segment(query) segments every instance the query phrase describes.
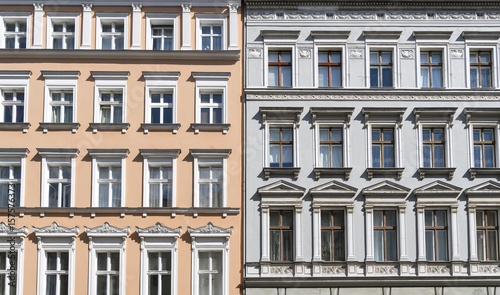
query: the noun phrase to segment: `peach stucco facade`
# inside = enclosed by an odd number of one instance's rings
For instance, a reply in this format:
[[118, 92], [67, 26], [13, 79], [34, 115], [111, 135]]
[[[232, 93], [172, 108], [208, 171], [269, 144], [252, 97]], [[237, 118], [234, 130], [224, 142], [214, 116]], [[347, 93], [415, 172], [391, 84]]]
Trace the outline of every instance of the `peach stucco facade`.
[[[89, 282], [94, 273], [89, 270], [90, 251], [89, 238], [85, 230], [102, 226], [106, 223], [119, 229], [130, 228], [120, 249], [124, 256], [120, 270], [125, 269], [125, 278], [119, 277], [123, 286], [118, 293], [108, 290], [105, 294], [140, 294], [145, 280], [141, 276], [141, 237], [135, 228], [148, 228], [158, 223], [171, 229], [180, 228], [175, 248], [177, 263], [172, 271], [177, 273], [172, 294], [199, 294], [198, 283], [192, 282], [197, 275], [192, 235], [187, 230], [205, 227], [210, 223], [207, 234], [213, 233], [224, 247], [226, 266], [221, 270], [227, 278], [220, 294], [241, 294], [242, 280], [242, 108], [242, 25], [241, 8], [229, 1], [191, 3], [190, 8], [190, 50], [181, 50], [183, 31], [188, 28], [182, 21], [184, 13], [180, 3], [154, 1], [134, 8], [126, 2], [105, 6], [94, 3], [91, 7], [91, 28], [84, 27], [82, 3], [65, 1], [71, 5], [59, 6], [46, 3], [42, 8], [31, 5], [0, 5], [0, 17], [16, 11], [29, 14], [27, 49], [0, 49], [1, 88], [8, 89], [9, 74], [26, 71], [30, 73], [25, 89], [24, 118], [30, 125], [28, 129], [7, 130], [6, 124], [0, 124], [0, 151], [28, 149], [22, 168], [21, 203], [16, 209], [14, 227], [18, 229], [26, 226], [28, 233], [24, 239], [22, 272], [22, 294], [45, 294], [45, 290], [40, 290], [40, 280], [45, 280], [39, 259], [44, 243], [50, 243], [51, 236], [37, 235], [32, 227], [43, 228], [55, 223], [64, 228], [79, 228], [72, 242], [74, 250], [74, 284], [70, 289], [76, 294], [99, 294], [95, 284]], [[57, 149], [78, 150], [73, 166], [74, 180], [73, 206], [61, 208], [49, 208], [42, 205], [43, 185], [43, 157], [37, 149], [53, 151]], [[145, 166], [143, 151], [176, 150], [179, 156], [174, 156], [175, 206], [154, 208], [144, 206]], [[97, 186], [93, 157], [89, 151], [102, 149], [111, 153], [116, 150], [128, 150], [121, 165], [122, 207], [98, 207], [92, 200]], [[224, 205], [202, 208], [195, 205], [198, 167], [194, 163], [193, 149], [208, 153], [213, 150], [225, 152], [223, 181]], [[40, 123], [47, 122], [47, 76], [62, 76], [70, 72], [74, 74], [72, 79], [75, 83], [73, 123], [80, 123], [76, 131], [70, 127], [63, 130], [44, 129]], [[149, 111], [145, 102], [149, 97], [147, 91], [148, 75], [166, 76], [174, 89], [173, 108], [175, 121], [180, 127], [145, 131], [142, 126]], [[221, 72], [225, 82], [223, 109], [224, 123], [229, 126], [214, 129], [210, 126], [196, 130], [190, 125], [197, 122], [199, 74], [210, 83]], [[99, 102], [98, 96], [109, 78], [99, 78], [99, 73], [113, 78], [117, 72], [123, 85], [123, 123], [130, 123], [125, 129], [115, 128], [94, 129], [89, 123], [100, 123], [95, 117]], [[96, 28], [98, 14], [126, 14], [124, 50], [96, 50]], [[75, 49], [48, 49], [49, 15], [75, 15], [78, 26]], [[147, 18], [149, 14], [167, 15], [173, 19], [174, 47], [172, 51], [159, 51], [147, 50]], [[196, 50], [198, 29], [197, 16], [210, 14], [222, 16], [225, 30], [222, 34], [225, 46], [222, 50]], [[134, 28], [133, 10], [140, 10], [140, 49], [132, 51]], [[80, 49], [86, 30], [91, 34], [90, 49]], [[230, 34], [237, 33], [237, 49], [228, 50]], [[34, 48], [35, 30], [41, 31], [41, 49]], [[232, 28], [228, 4], [235, 10], [237, 28]], [[42, 9], [43, 22], [36, 20], [36, 9]], [[2, 221], [7, 224], [7, 207], [0, 214]], [[227, 230], [224, 237], [216, 236], [219, 229]], [[96, 80], [103, 81], [104, 85], [96, 91]], [[43, 23], [41, 30], [36, 23]], [[103, 238], [94, 238], [94, 243]]]

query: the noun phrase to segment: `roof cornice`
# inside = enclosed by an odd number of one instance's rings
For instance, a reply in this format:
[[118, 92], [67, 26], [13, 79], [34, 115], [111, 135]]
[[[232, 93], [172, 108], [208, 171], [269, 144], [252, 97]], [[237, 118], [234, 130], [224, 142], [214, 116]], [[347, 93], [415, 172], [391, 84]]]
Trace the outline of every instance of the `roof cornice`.
[[480, 1], [452, 0], [434, 1], [436, 0], [418, 1], [405, 0], [403, 1], [380, 0], [346, 1], [333, 1], [329, 0], [317, 1], [293, 1], [281, 0], [273, 1], [251, 0], [244, 0], [244, 4], [250, 8], [296, 8], [302, 6], [335, 7], [336, 10], [357, 9], [441, 9], [451, 9], [455, 10], [466, 9], [483, 9], [500, 8], [500, 0]]

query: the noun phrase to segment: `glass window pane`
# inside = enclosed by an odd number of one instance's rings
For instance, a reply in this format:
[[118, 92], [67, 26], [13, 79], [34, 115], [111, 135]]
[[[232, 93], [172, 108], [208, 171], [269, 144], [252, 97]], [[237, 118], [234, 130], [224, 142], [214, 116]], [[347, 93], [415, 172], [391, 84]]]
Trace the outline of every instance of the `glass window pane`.
[[344, 226], [344, 212], [342, 211], [333, 211], [333, 220], [334, 226]]
[[150, 194], [149, 205], [151, 207], [159, 207], [160, 205], [160, 184], [150, 184], [149, 189]]
[[200, 183], [199, 192], [199, 202], [201, 207], [210, 207], [210, 185], [205, 183]]
[[378, 67], [371, 67], [370, 70], [370, 87], [378, 87], [379, 85], [379, 71]]
[[281, 52], [281, 62], [291, 62], [291, 53], [289, 52]]
[[119, 270], [120, 262], [120, 254], [118, 253], [110, 253], [110, 258], [111, 268], [109, 269], [114, 270]]
[[426, 259], [429, 261], [435, 261], [435, 254], [434, 235], [434, 231], [428, 230], [426, 230], [425, 233], [426, 253]]
[[291, 128], [283, 128], [282, 131], [282, 141], [292, 141], [293, 139], [293, 133]]
[[161, 121], [160, 108], [151, 108], [151, 123], [161, 123]]
[[57, 252], [47, 252], [46, 256], [47, 258], [47, 264], [46, 266], [47, 270], [57, 270]]
[[432, 87], [442, 87], [442, 80], [441, 67], [432, 66]]
[[161, 278], [161, 285], [162, 295], [169, 295], [171, 291], [171, 276], [169, 275], [162, 275]]
[[485, 225], [484, 220], [484, 218], [485, 216], [483, 211], [476, 211], [476, 226], [483, 226]]
[[69, 256], [68, 252], [61, 252], [60, 255], [60, 269], [63, 270], [68, 270], [69, 268]]
[[432, 59], [432, 63], [439, 63], [443, 62], [441, 60], [441, 53], [439, 52], [432, 52], [431, 55]]
[[337, 261], [344, 261], [345, 259], [345, 252], [344, 231], [340, 230], [335, 230], [334, 233], [334, 260]]
[[381, 139], [381, 130], [379, 129], [372, 129], [372, 140], [375, 141], [380, 141]]
[[423, 63], [428, 63], [429, 61], [429, 53], [425, 52], [421, 52], [420, 55], [420, 62]]
[[374, 257], [375, 261], [384, 261], [384, 256], [383, 231], [381, 230], [374, 230]]
[[148, 295], [158, 295], [158, 284], [159, 286], [158, 279], [158, 275], [154, 274], [156, 275], [149, 275], [148, 278]]
[[383, 140], [386, 141], [393, 141], [393, 130], [391, 129], [383, 129]]
[[329, 70], [327, 66], [321, 66], [317, 69], [319, 70], [318, 76], [319, 86], [322, 87], [327, 87], [329, 86], [328, 75], [328, 70]]
[[57, 275], [47, 275], [46, 278], [46, 294], [49, 295], [56, 295], [57, 293], [56, 287], [57, 285]]
[[332, 167], [337, 167], [335, 168], [341, 167], [343, 166], [342, 155], [342, 145], [333, 145], [332, 148]]
[[286, 87], [291, 86], [291, 67], [289, 66], [282, 66], [281, 69], [282, 78], [281, 81], [281, 86], [282, 86]]
[[447, 240], [447, 231], [445, 230], [437, 230], [437, 260], [440, 261], [446, 261], [448, 260], [447, 247], [448, 249]]
[[426, 211], [425, 214], [425, 226], [434, 226], [434, 212], [432, 211]]
[[485, 145], [484, 148], [484, 167], [486, 167], [490, 168], [495, 167], [494, 158], [495, 160], [494, 150], [495, 150], [493, 145]]
[[478, 259], [481, 260], [486, 260], [486, 258], [485, 253], [486, 255], [485, 231], [483, 230], [477, 230], [477, 245]]
[[271, 260], [274, 261], [279, 261], [280, 259], [280, 247], [281, 249], [280, 240], [280, 231], [278, 230], [271, 230], [270, 233], [270, 250]]
[[434, 145], [434, 167], [444, 167], [444, 146], [442, 145]]
[[200, 119], [200, 123], [210, 123], [210, 109], [208, 108], [201, 108], [200, 113], [201, 118]]
[[282, 211], [282, 226], [289, 226], [289, 227], [293, 226], [293, 212], [291, 211]]
[[292, 145], [283, 145], [282, 148], [282, 167], [293, 167], [293, 149]]
[[283, 238], [283, 260], [286, 261], [292, 261], [293, 259], [293, 232], [290, 230], [285, 230], [282, 232]]
[[280, 212], [278, 211], [271, 211], [270, 214], [270, 226], [280, 226]]
[[341, 68], [339, 67], [331, 67], [331, 86], [334, 87], [341, 87], [342, 82], [341, 84], [342, 79], [341, 74]]
[[487, 225], [490, 226], [496, 226], [497, 224], [497, 217], [496, 211], [486, 211]]
[[278, 145], [270, 145], [270, 167], [279, 167], [280, 165], [280, 146]]
[[323, 230], [322, 232], [321, 230], [321, 249], [322, 259], [325, 261], [330, 261], [332, 260], [331, 249], [332, 251], [331, 238], [331, 231], [327, 230]]
[[202, 50], [211, 50], [211, 38], [206, 36], [203, 36], [202, 39]]
[[320, 141], [329, 141], [330, 131], [329, 129], [320, 129]]
[[372, 167], [377, 168], [381, 167], [381, 146], [379, 145], [372, 145]]
[[497, 230], [489, 230], [487, 231], [488, 237], [488, 259], [491, 260], [497, 260], [498, 258], [498, 234]]
[[437, 211], [435, 212], [436, 216], [436, 226], [445, 226], [447, 225], [446, 216], [446, 211]]
[[119, 183], [113, 183], [112, 186], [112, 207], [121, 207], [121, 184]]
[[341, 61], [341, 52], [332, 52], [331, 55], [331, 62], [334, 63], [340, 63]]
[[432, 161], [431, 150], [432, 146], [430, 145], [423, 145], [423, 167], [432, 167]]
[[478, 67], [474, 66], [471, 66], [470, 69], [470, 80], [471, 88], [477, 88], [478, 86], [478, 80], [479, 82], [478, 73]]
[[383, 67], [382, 70], [382, 87], [392, 87], [392, 67]]
[[269, 62], [278, 62], [279, 60], [279, 56], [278, 52], [269, 52], [268, 54], [268, 58]]
[[481, 63], [485, 63], [490, 62], [490, 54], [488, 53], [481, 53], [480, 56], [480, 61]]
[[213, 111], [213, 122], [211, 123], [218, 124], [222, 123], [222, 108], [214, 108]]
[[148, 265], [149, 263], [148, 269], [151, 270], [159, 270], [158, 261], [158, 252], [149, 252], [148, 255]]
[[97, 256], [97, 270], [107, 270], [107, 253], [98, 253]]
[[162, 189], [163, 187], [163, 195], [162, 193], [163, 199], [163, 207], [171, 207], [172, 205], [172, 185], [170, 184], [163, 184]]
[[493, 141], [494, 136], [492, 135], [494, 134], [493, 129], [484, 129], [483, 131], [483, 135], [484, 141]]
[[384, 167], [394, 167], [394, 150], [393, 145], [386, 145], [388, 144], [384, 145]]
[[276, 86], [280, 85], [278, 83], [279, 68], [276, 66], [269, 66], [268, 84], [270, 86]]
[[374, 226], [379, 227], [383, 226], [383, 211], [373, 211], [373, 222]]
[[378, 63], [379, 59], [379, 55], [378, 52], [370, 52], [370, 62], [373, 63]]
[[327, 62], [328, 62], [328, 52], [319, 52], [318, 55], [318, 59], [320, 63]]
[[60, 291], [59, 295], [68, 295], [68, 275], [60, 275]]
[[392, 61], [392, 53], [390, 52], [382, 52], [381, 55], [382, 59], [382, 63], [391, 63]]
[[321, 226], [326, 227], [332, 226], [331, 225], [331, 212], [329, 211], [322, 211], [321, 214]]
[[397, 244], [396, 231], [394, 230], [387, 230], [386, 233], [386, 256], [387, 254], [386, 260], [389, 261], [397, 261]]
[[478, 61], [478, 53], [475, 53], [471, 52], [470, 55], [470, 62], [475, 63], [479, 62]]
[[390, 211], [385, 211], [386, 225], [387, 226], [396, 226], [396, 211], [392, 211], [392, 210]]
[[212, 50], [222, 50], [222, 38], [217, 36], [214, 36], [213, 39], [213, 46]]

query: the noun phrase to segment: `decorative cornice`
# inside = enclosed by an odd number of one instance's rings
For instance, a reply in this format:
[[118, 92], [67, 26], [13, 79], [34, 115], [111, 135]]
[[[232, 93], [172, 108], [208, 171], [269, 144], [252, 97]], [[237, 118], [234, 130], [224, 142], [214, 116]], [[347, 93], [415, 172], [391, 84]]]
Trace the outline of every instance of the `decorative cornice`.
[[83, 11], [86, 12], [90, 12], [92, 9], [93, 4], [91, 3], [82, 3]]
[[99, 236], [114, 235], [125, 236], [129, 234], [130, 232], [130, 227], [128, 226], [124, 228], [120, 228], [112, 226], [107, 222], [106, 222], [101, 226], [100, 226], [93, 228], [89, 228], [85, 226], [84, 225], [84, 229], [88, 236]]
[[0, 148], [0, 157], [27, 157], [30, 151], [26, 148]]
[[0, 235], [12, 235], [16, 236], [16, 235], [25, 237], [28, 233], [28, 229], [26, 226], [20, 227], [22, 228], [17, 228], [10, 226], [7, 225], [3, 222], [1, 222], [0, 225]]
[[[352, 93], [358, 91], [353, 89], [344, 91], [340, 89], [336, 94], [332, 92], [318, 93], [308, 93], [308, 91], [299, 91], [287, 93], [283, 91], [280, 93], [269, 91], [266, 93], [251, 93], [251, 91], [247, 91], [246, 100], [304, 100], [326, 100], [330, 101], [341, 100], [367, 101], [380, 100], [411, 101], [499, 101], [499, 93], [487, 93], [476, 92], [468, 94], [466, 89], [461, 93], [446, 92], [436, 93], [435, 94], [427, 93], [418, 94], [418, 90], [408, 92], [404, 91], [395, 91], [391, 93], [386, 92], [382, 93], [366, 92], [361, 90], [358, 94], [348, 94], [348, 91]], [[316, 91], [320, 92], [321, 90]]]
[[79, 154], [79, 150], [76, 148], [71, 149], [67, 148], [37, 148], [38, 153], [42, 156], [45, 157], [75, 157]]
[[158, 221], [155, 225], [145, 228], [140, 228], [136, 226], [136, 231], [138, 232], [139, 236], [146, 234], [174, 234], [178, 236], [179, 235], [181, 231], [181, 227], [179, 226], [178, 228], [174, 229], [164, 226], [159, 222]]
[[33, 231], [37, 237], [55, 235], [60, 235], [75, 236], [79, 234], [79, 229], [77, 225], [73, 228], [68, 228], [61, 226], [60, 226], [55, 222], [54, 222], [50, 225], [45, 227], [39, 228], [33, 226]]
[[188, 231], [190, 235], [203, 234], [207, 235], [216, 234], [221, 234], [229, 236], [232, 232], [233, 228], [232, 226], [226, 229], [219, 227], [215, 226], [210, 222], [205, 226], [197, 228], [192, 228], [188, 226]]
[[484, 1], [449, 0], [437, 1], [431, 0], [417, 1], [405, 0], [401, 1], [381, 0], [383, 1], [375, 0], [335, 1], [330, 0], [312, 1], [297, 1], [277, 0], [273, 1], [251, 0], [245, 0], [244, 3], [249, 9], [264, 9], [281, 8], [296, 9], [303, 6], [320, 7], [334, 7], [341, 10], [350, 9], [356, 10], [391, 9], [397, 10], [408, 9], [448, 9], [459, 10], [464, 9], [495, 8], [499, 9], [500, 5], [499, 1], [494, 0]]

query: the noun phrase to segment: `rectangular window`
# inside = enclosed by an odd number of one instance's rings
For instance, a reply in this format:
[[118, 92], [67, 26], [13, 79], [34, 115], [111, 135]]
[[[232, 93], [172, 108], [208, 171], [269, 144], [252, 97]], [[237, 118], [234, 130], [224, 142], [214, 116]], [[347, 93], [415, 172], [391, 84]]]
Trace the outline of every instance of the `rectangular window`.
[[46, 268], [45, 272], [46, 280], [46, 295], [58, 295], [69, 294], [68, 280], [69, 274], [69, 252], [46, 252]]
[[51, 109], [51, 123], [69, 123], [73, 122], [73, 92], [69, 91], [53, 91], [50, 93], [51, 99], [50, 103]]
[[393, 87], [392, 68], [392, 52], [388, 51], [377, 51], [373, 52], [370, 52], [370, 87]]
[[375, 261], [397, 261], [397, 229], [396, 210], [377, 210], [373, 212], [373, 220], [374, 242], [374, 257]]
[[15, 206], [18, 207], [20, 203], [20, 197], [21, 175], [21, 168], [20, 164], [10, 164], [10, 165], [1, 163], [3, 164], [0, 167], [0, 204], [1, 207], [8, 207], [9, 201], [9, 194], [13, 194], [15, 201]]
[[172, 271], [172, 263], [171, 252], [156, 252], [148, 251], [148, 267], [147, 276], [148, 290], [148, 294], [163, 295], [170, 295], [171, 291], [172, 277], [171, 279]]
[[151, 92], [150, 95], [151, 123], [168, 124], [173, 122], [173, 97], [172, 93], [164, 92]]
[[[0, 294], [11, 295], [16, 295], [16, 286], [9, 284], [11, 281], [9, 277], [11, 270], [10, 271], [11, 263], [15, 266], [17, 255], [13, 256], [8, 252], [0, 252]], [[11, 260], [12, 257], [15, 260]]]
[[476, 211], [476, 222], [477, 242], [478, 256], [479, 260], [484, 261], [497, 261], [499, 253], [498, 252], [498, 224], [497, 211], [487, 210], [483, 211]]
[[479, 168], [488, 168], [495, 167], [495, 161], [496, 163], [495, 154], [495, 148], [494, 129], [484, 128], [473, 129], [474, 161], [474, 167]]
[[270, 212], [270, 245], [271, 261], [293, 261], [293, 211], [289, 210], [274, 210]]
[[492, 74], [491, 52], [479, 51], [470, 51], [470, 82], [471, 88], [481, 88], [492, 87]]
[[320, 167], [329, 167], [336, 168], [343, 167], [343, 147], [342, 128], [320, 128]]
[[200, 251], [198, 254], [198, 267], [199, 294], [208, 295], [216, 295], [223, 294], [223, 265], [222, 252], [218, 251]]
[[291, 51], [268, 51], [268, 71], [269, 69], [268, 86], [292, 87], [292, 70]]
[[3, 109], [3, 123], [19, 123], [24, 122], [24, 110], [25, 96], [23, 90], [3, 90], [2, 93], [3, 99], [2, 103]]
[[376, 128], [372, 130], [372, 168], [385, 168], [394, 167], [394, 129], [389, 129]]
[[211, 124], [218, 124], [223, 123], [223, 93], [200, 93], [200, 123]]
[[100, 109], [101, 123], [122, 123], [123, 111], [123, 92], [101, 92], [100, 95], [100, 102], [99, 100]]
[[221, 25], [201, 25], [201, 34], [202, 50], [222, 50], [223, 37], [223, 33], [222, 30], [223, 26]]
[[293, 167], [293, 128], [280, 127], [282, 128], [270, 128], [270, 139], [269, 143], [270, 155], [270, 167]]
[[444, 129], [440, 128], [422, 128], [423, 150], [423, 167], [445, 167], [444, 152], [445, 148], [444, 133]]
[[432, 211], [425, 211], [425, 239], [426, 259], [429, 261], [448, 261], [448, 235], [447, 216], [447, 212], [443, 210], [434, 210]]
[[124, 49], [124, 25], [123, 21], [103, 21], [101, 24], [102, 31], [101, 34], [101, 49], [110, 50], [120, 50]]
[[318, 52], [318, 69], [319, 87], [342, 87], [342, 78], [341, 71], [342, 73], [341, 56], [341, 51], [326, 51], [324, 52]]
[[75, 25], [74, 21], [70, 21], [66, 20], [67, 21], [61, 21], [53, 22], [52, 27], [52, 49], [74, 49], [75, 45]]
[[5, 39], [5, 48], [10, 49], [22, 49], [26, 48], [27, 32], [26, 20], [5, 20], [5, 31], [4, 35]]
[[152, 49], [155, 50], [173, 50], [173, 26], [171, 25], [152, 25], [151, 27]]
[[122, 178], [120, 166], [99, 166], [98, 171], [98, 183], [99, 207], [121, 207], [121, 178]]
[[71, 207], [71, 165], [69, 162], [68, 164], [54, 165], [49, 165], [48, 170], [49, 170], [48, 187], [48, 207]]
[[97, 268], [96, 275], [97, 281], [95, 294], [100, 295], [119, 295], [120, 273], [120, 252], [97, 252]]
[[345, 240], [344, 217], [344, 211], [336, 210], [334, 211], [321, 211], [321, 250], [322, 260], [327, 261], [345, 261]]
[[199, 173], [199, 203], [200, 207], [223, 207], [223, 170], [222, 163], [206, 163], [200, 162]]
[[172, 207], [173, 193], [173, 186], [172, 182], [173, 174], [172, 167], [164, 164], [149, 164], [149, 207]]
[[431, 51], [433, 52], [420, 52], [420, 60], [421, 82], [421, 87], [442, 87], [442, 56], [441, 52], [437, 52]]

